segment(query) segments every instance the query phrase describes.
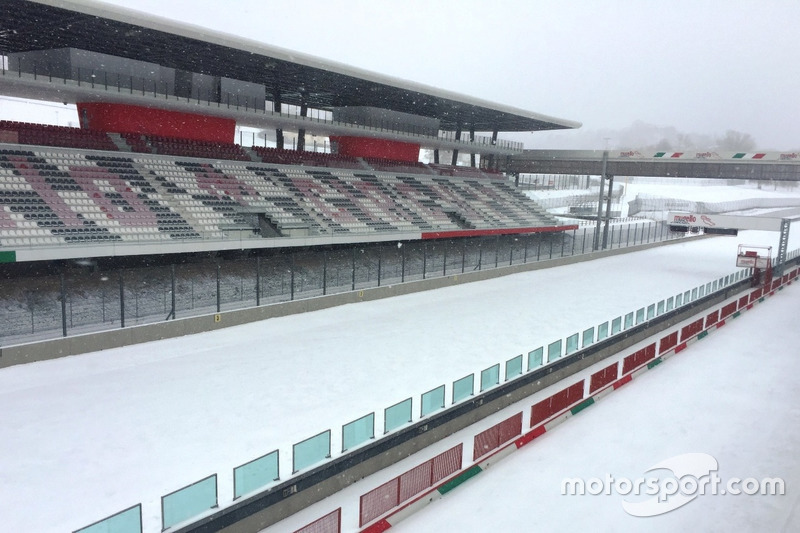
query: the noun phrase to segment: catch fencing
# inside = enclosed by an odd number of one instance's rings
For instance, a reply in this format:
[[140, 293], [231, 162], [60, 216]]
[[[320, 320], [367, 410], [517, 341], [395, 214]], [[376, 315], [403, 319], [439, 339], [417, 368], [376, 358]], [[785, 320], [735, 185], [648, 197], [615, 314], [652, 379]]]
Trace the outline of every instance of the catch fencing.
[[[44, 273], [0, 285], [0, 346], [67, 336], [279, 303], [457, 274], [523, 264], [594, 252], [594, 228], [584, 227], [569, 232], [498, 236], [462, 239], [363, 244], [325, 249], [265, 251], [261, 256], [186, 263], [144, 265], [134, 268], [104, 269], [80, 266], [65, 268], [60, 274]], [[606, 247], [613, 249], [680, 238], [680, 234], [671, 233], [663, 223], [611, 225]]]

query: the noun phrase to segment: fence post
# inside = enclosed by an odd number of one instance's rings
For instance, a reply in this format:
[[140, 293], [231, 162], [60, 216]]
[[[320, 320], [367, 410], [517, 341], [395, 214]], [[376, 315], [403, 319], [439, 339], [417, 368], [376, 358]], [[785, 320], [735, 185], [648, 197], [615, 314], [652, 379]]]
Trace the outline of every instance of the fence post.
[[352, 277], [351, 282], [351, 290], [353, 291], [355, 290], [356, 268], [356, 249], [355, 244], [352, 248], [352, 266], [351, 273]]
[[173, 320], [176, 319], [176, 293], [175, 270], [175, 266], [174, 262], [171, 266], [171, 316]]
[[585, 249], [586, 237], [587, 229], [585, 226], [584, 229], [582, 241], [582, 247], [581, 254], [585, 254]]
[[462, 259], [461, 266], [462, 266], [461, 271], [462, 275], [465, 271], [465, 265], [466, 245], [466, 238], [462, 238]]
[[221, 304], [220, 283], [220, 269], [221, 267], [219, 263], [217, 263], [216, 274], [216, 312], [219, 313], [221, 309]]
[[290, 300], [292, 301], [294, 300], [295, 286], [295, 254], [292, 250], [290, 258]]
[[124, 286], [124, 282], [123, 273], [121, 269], [119, 272], [119, 281], [120, 303], [120, 316], [121, 328], [125, 328], [125, 309]]
[[260, 256], [256, 256], [256, 306], [260, 306]]
[[423, 280], [426, 279], [427, 254], [427, 246], [426, 242], [423, 242], [423, 263], [422, 276]]
[[66, 296], [64, 275], [63, 272], [60, 275], [60, 289], [61, 307], [62, 329], [63, 337], [67, 336], [66, 306]]
[[401, 282], [405, 282], [405, 247], [401, 244], [403, 243], [399, 243], [401, 251]]
[[382, 258], [382, 245], [378, 245], [378, 258], [377, 279], [377, 286], [380, 287], [381, 285], [381, 280]]
[[447, 254], [447, 242], [445, 239], [444, 243], [443, 260], [443, 277], [446, 276], [446, 272]]
[[326, 295], [327, 291], [327, 261], [328, 257], [327, 250], [323, 250], [323, 295]]
[[575, 245], [576, 235], [577, 229], [574, 229], [573, 232], [572, 245], [571, 252], [571, 256], [574, 256], [575, 254]]

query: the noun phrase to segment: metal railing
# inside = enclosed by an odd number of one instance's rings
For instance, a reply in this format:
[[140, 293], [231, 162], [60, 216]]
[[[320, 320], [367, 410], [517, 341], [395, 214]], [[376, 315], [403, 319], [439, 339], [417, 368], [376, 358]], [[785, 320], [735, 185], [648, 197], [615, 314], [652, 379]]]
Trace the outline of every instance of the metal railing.
[[[81, 267], [65, 269], [62, 273], [17, 279], [0, 287], [0, 346], [168, 320], [178, 318], [284, 302], [419, 280], [592, 253], [594, 229], [585, 227], [565, 233], [544, 233], [440, 240], [343, 245], [334, 249], [316, 248], [305, 251], [286, 249], [264, 250], [265, 255], [243, 259], [104, 270]], [[681, 234], [672, 234], [664, 223], [611, 225], [607, 248], [614, 249], [681, 238]]]

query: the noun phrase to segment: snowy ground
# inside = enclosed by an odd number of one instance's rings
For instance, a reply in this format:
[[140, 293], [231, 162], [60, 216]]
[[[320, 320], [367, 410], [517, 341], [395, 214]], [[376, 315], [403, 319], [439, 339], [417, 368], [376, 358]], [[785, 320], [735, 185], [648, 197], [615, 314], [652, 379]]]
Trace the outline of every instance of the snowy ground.
[[[219, 474], [220, 506], [231, 504], [232, 468], [277, 448], [281, 450], [281, 479], [290, 477], [291, 445], [330, 427], [335, 457], [342, 425], [375, 410], [377, 428], [381, 428], [383, 408], [414, 395], [417, 414], [419, 395], [444, 383], [449, 387], [454, 380], [576, 332], [735, 271], [734, 258], [738, 242], [777, 244], [777, 233], [748, 232], [737, 238], [718, 238], [677, 244], [642, 252], [374, 302], [368, 302], [232, 328], [211, 333], [3, 369], [0, 373], [0, 399], [4, 406], [0, 419], [0, 480], [0, 513], [5, 531], [71, 531], [141, 501], [146, 533], [160, 531], [160, 496], [215, 472]], [[800, 248], [800, 234], [795, 227], [789, 249]]]
[[[800, 410], [798, 406], [800, 363], [797, 346], [796, 317], [800, 311], [799, 288], [793, 285], [730, 323], [723, 329], [669, 360], [517, 452], [393, 528], [399, 533], [513, 531], [736, 531], [741, 532], [800, 531], [800, 464], [796, 459], [796, 446], [800, 436]], [[692, 452], [708, 453], [719, 462], [718, 476], [726, 482], [734, 478], [782, 478], [786, 484], [786, 495], [704, 494], [684, 506], [657, 517], [635, 517], [624, 512], [621, 501], [637, 499], [617, 493], [593, 495], [562, 495], [561, 484], [565, 478], [605, 479], [608, 474], [633, 480], [643, 477], [650, 466], [671, 457]], [[669, 473], [663, 470], [649, 474], [669, 478]]]

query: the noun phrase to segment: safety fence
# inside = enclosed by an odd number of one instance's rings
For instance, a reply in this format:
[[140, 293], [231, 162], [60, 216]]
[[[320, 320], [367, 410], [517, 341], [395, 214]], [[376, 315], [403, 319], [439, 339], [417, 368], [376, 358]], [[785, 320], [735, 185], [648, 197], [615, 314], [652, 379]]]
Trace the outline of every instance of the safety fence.
[[[454, 381], [449, 386], [452, 407], [501, 384], [501, 367], [505, 383], [511, 381], [615, 335], [624, 335], [627, 331], [661, 315], [671, 312], [740, 282], [752, 274], [750, 269], [744, 269], [660, 300], [558, 340], [536, 347], [527, 353], [527, 365], [522, 354]], [[746, 295], [664, 336], [660, 341], [661, 351], [657, 351], [654, 343], [625, 357], [620, 365], [614, 364], [538, 403], [531, 407], [531, 427], [549, 420], [589, 394], [631, 378], [631, 372], [645, 365], [651, 365], [668, 350], [681, 351], [691, 339], [703, 338], [711, 326], [721, 326], [725, 319], [738, 313], [797, 277], [799, 269], [793, 266], [766, 286], [752, 290]], [[385, 438], [417, 421], [446, 408], [447, 387], [442, 385], [418, 396], [419, 414], [414, 413], [414, 396], [345, 424], [337, 431], [341, 444], [340, 450], [333, 454], [332, 443], [335, 435], [330, 428], [292, 446], [292, 477], [320, 466], [329, 461], [375, 441], [375, 428], [382, 413]], [[377, 492], [361, 500], [360, 527], [462, 469], [461, 454], [452, 449], [433, 459], [428, 466], [422, 466], [387, 483]], [[217, 475], [213, 474], [161, 497], [161, 531], [199, 519], [218, 508]], [[278, 457], [278, 449], [233, 469], [234, 489], [230, 502], [268, 490], [281, 480]], [[514, 417], [476, 436], [473, 446], [473, 461], [491, 452], [521, 432], [522, 420]], [[94, 533], [111, 530], [121, 533], [142, 533], [141, 505], [136, 505], [77, 531], [84, 533]], [[800, 250], [793, 250], [787, 257], [792, 261], [800, 255]], [[292, 494], [297, 484], [284, 489], [284, 497]], [[320, 525], [316, 532], [339, 531]]]
[[[590, 253], [594, 252], [594, 228], [585, 227], [566, 232], [386, 243], [365, 243], [349, 246], [303, 250], [286, 249], [267, 251], [256, 257], [154, 265], [116, 269], [68, 268], [60, 274], [33, 271], [30, 278], [17, 278], [17, 282], [0, 284], [0, 347], [84, 333], [104, 331], [130, 326], [323, 296], [468, 272], [492, 269]], [[682, 234], [674, 233], [663, 223], [632, 224], [612, 225], [605, 244], [611, 249], [682, 238]]]
[[644, 212], [666, 212], [673, 211], [688, 212], [700, 214], [712, 214], [755, 209], [790, 207], [800, 207], [800, 197], [758, 198], [721, 202], [699, 202], [681, 199], [667, 198], [639, 193], [629, 204], [628, 215], [632, 216]]

